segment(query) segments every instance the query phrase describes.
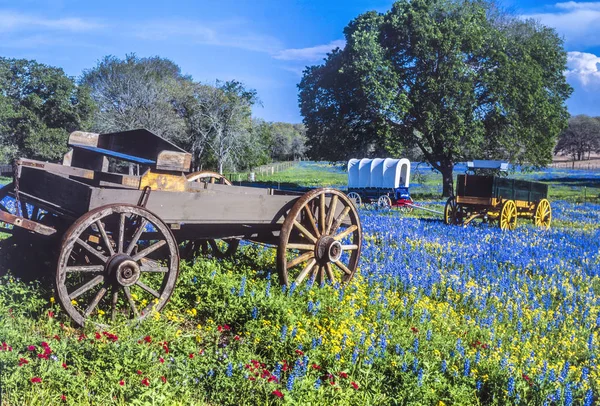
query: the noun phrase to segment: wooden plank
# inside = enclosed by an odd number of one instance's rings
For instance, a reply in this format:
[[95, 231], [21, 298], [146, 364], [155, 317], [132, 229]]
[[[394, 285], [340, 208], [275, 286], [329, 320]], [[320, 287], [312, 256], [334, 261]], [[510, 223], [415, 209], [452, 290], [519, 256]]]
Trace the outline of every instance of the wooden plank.
[[46, 171], [23, 166], [21, 172], [19, 180], [20, 190], [38, 199], [49, 202], [67, 211], [81, 215], [88, 211], [90, 197], [92, 188], [85, 184], [69, 178], [65, 176]]
[[160, 170], [176, 171], [189, 172], [191, 165], [191, 154], [183, 152], [171, 151], [164, 150], [159, 153], [156, 162], [156, 168]]
[[21, 158], [17, 162], [17, 164], [31, 168], [52, 172], [58, 174], [69, 176], [73, 176], [81, 178], [90, 179], [94, 179], [94, 171], [92, 170], [80, 168], [58, 164], [39, 161], [30, 159]]
[[[270, 196], [265, 194], [235, 193], [238, 187], [219, 185], [229, 189], [228, 191], [202, 190], [194, 192], [176, 192], [152, 191], [148, 201], [147, 208], [167, 223], [212, 224], [238, 224], [243, 228], [244, 224], [261, 224], [278, 223], [282, 221], [285, 214], [297, 199], [297, 196]], [[122, 203], [137, 204], [141, 191], [92, 188], [88, 210], [111, 203]]]

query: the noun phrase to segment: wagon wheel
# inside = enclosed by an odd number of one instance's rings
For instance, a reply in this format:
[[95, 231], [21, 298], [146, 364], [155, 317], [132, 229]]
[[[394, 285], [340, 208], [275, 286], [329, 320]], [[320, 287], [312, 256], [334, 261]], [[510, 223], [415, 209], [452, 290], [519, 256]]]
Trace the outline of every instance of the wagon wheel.
[[347, 195], [347, 196], [352, 202], [355, 206], [357, 209], [362, 203], [361, 196], [356, 192], [349, 192]]
[[76, 323], [83, 326], [88, 321], [102, 325], [106, 320], [104, 314], [110, 315], [113, 320], [120, 315], [143, 319], [153, 310], [160, 311], [167, 302], [173, 290], [178, 273], [179, 261], [177, 242], [167, 225], [154, 214], [142, 207], [124, 204], [111, 204], [88, 212], [77, 220], [64, 234], [56, 275], [56, 284], [59, 300], [63, 308]]
[[460, 208], [458, 205], [454, 196], [451, 196], [447, 201], [445, 205], [444, 212], [444, 223], [448, 225], [456, 225], [460, 224], [462, 220], [460, 214]]
[[387, 209], [391, 208], [392, 204], [392, 202], [389, 196], [387, 195], [381, 195], [378, 199], [378, 207], [383, 209]]
[[549, 229], [552, 217], [552, 212], [550, 204], [547, 199], [542, 199], [536, 204], [534, 214], [534, 224], [539, 227], [543, 227]]
[[216, 172], [210, 171], [199, 171], [186, 175], [187, 180], [191, 182], [194, 181], [198, 182], [200, 181], [208, 183], [215, 183], [227, 185], [232, 185], [232, 183], [224, 176]]
[[502, 230], [514, 230], [516, 227], [518, 214], [517, 209], [515, 202], [511, 200], [507, 200], [502, 204], [501, 209], [499, 220], [499, 225]]
[[[189, 260], [193, 260], [196, 255], [200, 254], [204, 256], [212, 255], [213, 257], [221, 259], [229, 257], [236, 253], [239, 243], [239, 239], [224, 239], [222, 240], [208, 239], [196, 240], [188, 241], [182, 254], [182, 258]], [[191, 182], [198, 182], [215, 183], [232, 186], [232, 184], [224, 175], [211, 171], [199, 171], [186, 176], [187, 180]]]
[[281, 228], [277, 259], [279, 277], [281, 285], [288, 285], [292, 282], [299, 284], [308, 279], [316, 278], [319, 284], [324, 282], [326, 278], [333, 283], [339, 280], [346, 282], [352, 279], [357, 267], [361, 249], [362, 233], [360, 220], [353, 202], [343, 193], [337, 190], [325, 188], [311, 190], [298, 199], [287, 215]]

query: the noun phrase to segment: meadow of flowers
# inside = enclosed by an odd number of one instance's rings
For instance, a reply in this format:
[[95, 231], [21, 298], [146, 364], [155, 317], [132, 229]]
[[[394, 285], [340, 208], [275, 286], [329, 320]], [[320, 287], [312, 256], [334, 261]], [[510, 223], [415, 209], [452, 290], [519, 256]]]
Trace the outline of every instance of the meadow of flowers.
[[[444, 225], [439, 219], [422, 217], [417, 210], [408, 217], [396, 211], [360, 210], [365, 242], [359, 272], [349, 284], [316, 286], [310, 283], [283, 289], [277, 282], [273, 249], [245, 243], [231, 260], [200, 259], [183, 264], [173, 297], [165, 309], [142, 322], [116, 325], [109, 328], [75, 328], [58, 306], [51, 287], [52, 269], [40, 269], [41, 281], [24, 282], [15, 269], [0, 279], [0, 405], [110, 404], [239, 405], [272, 404], [399, 405], [591, 405], [600, 403], [600, 371], [597, 366], [600, 342], [600, 205], [553, 202], [554, 226], [548, 230], [537, 229], [523, 219], [515, 231], [505, 232], [480, 223], [464, 228]], [[34, 247], [28, 247], [24, 255], [37, 255]]]

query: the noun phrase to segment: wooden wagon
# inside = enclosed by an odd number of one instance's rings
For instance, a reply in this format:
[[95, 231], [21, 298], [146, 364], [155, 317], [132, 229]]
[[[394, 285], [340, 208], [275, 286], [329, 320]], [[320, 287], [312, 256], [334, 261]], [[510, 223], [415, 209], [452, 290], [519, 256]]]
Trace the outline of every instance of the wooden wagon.
[[[191, 155], [145, 129], [108, 134], [73, 132], [69, 138], [70, 149], [61, 164], [24, 159], [17, 160], [13, 183], [0, 190], [0, 200], [9, 195], [16, 203], [17, 211], [0, 210], [0, 221], [12, 225], [10, 233], [24, 241], [36, 234], [57, 242], [56, 292], [62, 307], [80, 326], [89, 321], [102, 325], [112, 318], [142, 318], [164, 307], [173, 291], [179, 270], [180, 255], [187, 258], [208, 252], [217, 258], [234, 253], [241, 239], [277, 247], [276, 261], [280, 284], [302, 283], [313, 278], [318, 283], [350, 280], [355, 273], [360, 255], [362, 234], [360, 220], [355, 207], [345, 194], [335, 189], [315, 189], [303, 194], [278, 190], [234, 186], [220, 175], [212, 172], [190, 172]], [[108, 169], [128, 167], [138, 169], [138, 175], [117, 173]], [[37, 255], [30, 250], [22, 255]]]
[[500, 173], [507, 170], [508, 164], [495, 161], [474, 161], [468, 163], [469, 173], [457, 175], [456, 195], [449, 198], [446, 203], [444, 213], [444, 220], [445, 224], [467, 225], [476, 218], [488, 222], [498, 222], [499, 227], [503, 230], [513, 230], [516, 226], [518, 217], [532, 219], [535, 225], [540, 227], [549, 228], [552, 216], [551, 206], [547, 199], [548, 185], [542, 183], [514, 179], [488, 173]]

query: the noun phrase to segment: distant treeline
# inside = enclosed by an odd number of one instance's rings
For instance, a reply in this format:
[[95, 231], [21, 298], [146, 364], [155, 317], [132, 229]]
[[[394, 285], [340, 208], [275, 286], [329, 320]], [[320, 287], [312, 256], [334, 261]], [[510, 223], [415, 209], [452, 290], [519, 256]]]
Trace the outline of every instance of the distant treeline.
[[200, 84], [181, 72], [180, 67], [170, 60], [159, 57], [141, 58], [131, 54], [122, 59], [108, 55], [94, 67], [84, 71], [79, 79], [68, 77], [61, 68], [44, 65], [35, 61], [0, 58], [0, 163], [7, 163], [18, 156], [54, 161], [60, 160], [66, 151], [68, 134], [76, 129], [106, 133], [139, 128], [145, 128], [171, 141], [193, 154], [193, 167], [211, 168], [219, 171], [247, 169], [274, 161], [294, 159], [303, 155], [305, 150], [305, 132], [303, 124], [272, 123], [252, 117], [252, 107], [260, 103], [257, 92], [234, 80]]
[[600, 117], [592, 117], [585, 115], [578, 115], [570, 118], [568, 122], [568, 126], [560, 135], [555, 150], [555, 154], [567, 155], [578, 161], [589, 159], [592, 153], [600, 153]]

